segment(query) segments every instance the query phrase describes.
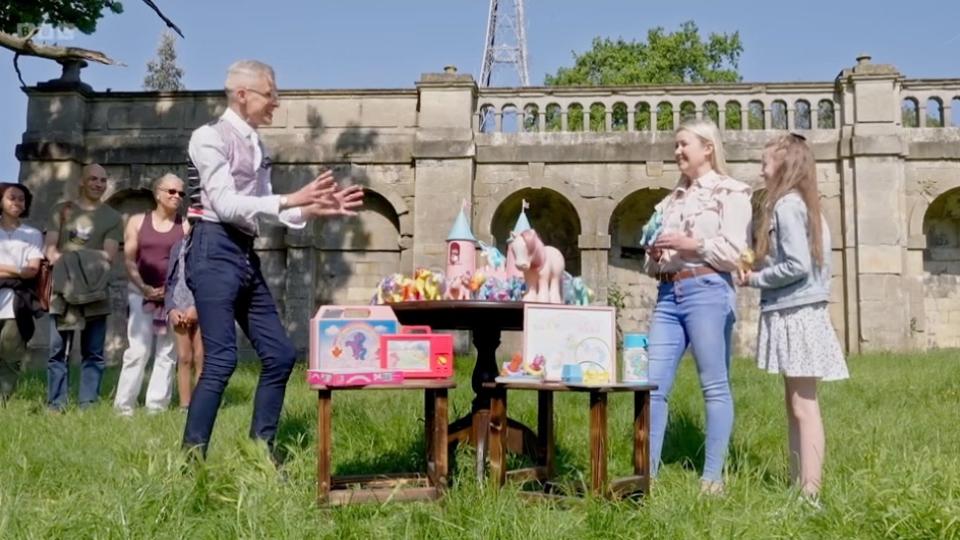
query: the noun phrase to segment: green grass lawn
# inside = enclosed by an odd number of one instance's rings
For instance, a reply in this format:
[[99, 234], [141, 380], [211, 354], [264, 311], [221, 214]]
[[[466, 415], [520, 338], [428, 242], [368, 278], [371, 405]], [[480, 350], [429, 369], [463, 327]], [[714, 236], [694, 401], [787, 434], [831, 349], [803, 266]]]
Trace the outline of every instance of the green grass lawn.
[[[246, 440], [258, 365], [246, 364], [234, 375], [215, 429], [208, 462], [191, 470], [178, 449], [185, 415], [173, 410], [162, 415], [121, 418], [113, 414], [108, 400], [90, 410], [50, 416], [44, 409], [44, 372], [27, 373], [16, 399], [0, 415], [0, 538], [497, 538], [871, 538], [960, 538], [960, 363], [954, 351], [927, 354], [866, 356], [850, 359], [851, 380], [820, 386], [828, 449], [822, 512], [797, 503], [787, 484], [782, 379], [760, 372], [747, 360], [735, 361], [733, 383], [737, 419], [728, 467], [728, 495], [722, 499], [698, 497], [698, 477], [703, 458], [703, 405], [691, 360], [685, 360], [674, 393], [663, 468], [652, 495], [643, 504], [588, 499], [571, 503], [530, 502], [515, 485], [498, 492], [475, 482], [470, 449], [459, 449], [449, 495], [435, 503], [390, 503], [321, 510], [314, 506], [316, 396], [305, 387], [302, 365], [291, 379], [279, 437], [289, 456], [282, 479], [259, 447]], [[422, 469], [422, 395], [416, 392], [363, 391], [334, 394], [334, 470], [337, 474]], [[587, 473], [588, 414], [585, 395], [556, 395], [558, 472], [572, 485]], [[632, 403], [627, 395], [611, 397], [610, 438], [611, 474], [628, 474], [631, 466], [630, 436]], [[470, 409], [469, 360], [458, 368], [460, 387], [451, 393], [452, 419]], [[511, 393], [511, 415], [535, 426], [535, 394]], [[113, 390], [117, 373], [111, 370], [104, 387]]]

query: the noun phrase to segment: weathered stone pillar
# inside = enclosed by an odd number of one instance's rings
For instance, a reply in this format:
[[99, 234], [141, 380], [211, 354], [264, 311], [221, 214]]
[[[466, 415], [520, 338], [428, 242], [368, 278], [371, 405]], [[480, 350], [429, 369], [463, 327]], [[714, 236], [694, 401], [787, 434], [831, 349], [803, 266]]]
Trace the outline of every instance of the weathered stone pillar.
[[611, 247], [611, 238], [609, 234], [580, 234], [578, 240], [578, 246], [580, 250], [581, 262], [581, 275], [587, 284], [592, 288], [597, 296], [595, 302], [605, 303], [607, 291], [609, 251]]
[[860, 56], [856, 66], [841, 73], [837, 81], [843, 94], [843, 122], [841, 136], [841, 169], [844, 224], [844, 256], [850, 332], [859, 331], [848, 340], [851, 353], [875, 350], [902, 350], [910, 346], [910, 300], [906, 285], [907, 230], [904, 161], [907, 150], [897, 125], [900, 76], [894, 66], [870, 64], [870, 56]]
[[444, 74], [423, 74], [417, 85], [419, 96], [419, 122], [414, 147], [415, 177], [413, 210], [414, 216], [414, 231], [413, 258], [414, 267], [445, 268], [446, 238], [464, 199], [472, 206], [473, 192], [475, 146], [473, 138], [472, 119], [476, 105], [476, 84], [470, 75], [456, 74], [455, 68]]
[[[24, 90], [28, 96], [27, 127], [15, 152], [20, 164], [19, 181], [30, 189], [34, 197], [30, 216], [26, 221], [43, 231], [52, 206], [59, 200], [76, 198], [73, 190], [86, 158], [84, 139], [84, 125], [87, 114], [87, 97], [91, 87], [79, 81], [79, 68], [75, 66], [74, 72], [70, 73], [65, 68], [63, 77]], [[45, 361], [49, 347], [49, 322], [46, 316], [37, 321], [37, 330], [29, 345], [31, 361], [35, 367]], [[117, 317], [111, 317], [106, 347], [109, 360], [116, 360], [126, 343], [122, 324], [116, 322]], [[72, 358], [79, 357], [79, 347], [74, 347]], [[119, 263], [114, 268], [115, 275], [123, 265]]]

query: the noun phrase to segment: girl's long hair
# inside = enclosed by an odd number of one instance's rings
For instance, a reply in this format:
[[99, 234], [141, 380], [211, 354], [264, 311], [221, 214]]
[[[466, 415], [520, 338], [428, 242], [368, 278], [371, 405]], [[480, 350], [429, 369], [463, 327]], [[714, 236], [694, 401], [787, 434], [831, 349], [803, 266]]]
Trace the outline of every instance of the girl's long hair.
[[805, 203], [807, 211], [807, 234], [811, 257], [817, 266], [823, 265], [822, 227], [820, 198], [817, 183], [816, 162], [812, 151], [803, 138], [792, 134], [779, 137], [766, 145], [765, 150], [772, 150], [771, 155], [777, 166], [763, 199], [761, 216], [756, 233], [756, 260], [761, 261], [769, 253], [769, 232], [776, 202], [789, 192], [796, 191]]

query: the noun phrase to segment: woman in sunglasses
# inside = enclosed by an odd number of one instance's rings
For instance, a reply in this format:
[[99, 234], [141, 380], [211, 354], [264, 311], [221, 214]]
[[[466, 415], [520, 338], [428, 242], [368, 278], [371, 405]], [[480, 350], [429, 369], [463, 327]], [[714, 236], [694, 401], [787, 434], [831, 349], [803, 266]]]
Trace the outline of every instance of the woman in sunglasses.
[[177, 211], [185, 197], [183, 180], [169, 173], [154, 181], [153, 193], [157, 208], [144, 214], [134, 215], [129, 218], [124, 231], [124, 259], [129, 282], [128, 348], [124, 354], [114, 406], [121, 415], [130, 416], [134, 411], [152, 344], [156, 339], [156, 352], [153, 369], [147, 389], [145, 405], [149, 413], [164, 411], [170, 402], [173, 382], [177, 364], [174, 349], [174, 338], [168, 333], [164, 307], [164, 284], [166, 280], [171, 248], [181, 240], [187, 231], [187, 225]]

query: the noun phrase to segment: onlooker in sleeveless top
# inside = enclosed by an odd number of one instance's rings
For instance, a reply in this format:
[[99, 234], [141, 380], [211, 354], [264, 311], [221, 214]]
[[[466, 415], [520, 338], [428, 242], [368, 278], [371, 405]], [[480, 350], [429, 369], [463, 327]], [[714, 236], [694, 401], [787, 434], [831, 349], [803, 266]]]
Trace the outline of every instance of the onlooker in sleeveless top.
[[184, 237], [186, 226], [177, 212], [184, 196], [183, 181], [170, 173], [154, 182], [154, 192], [157, 208], [145, 214], [132, 216], [126, 226], [124, 236], [124, 255], [129, 282], [128, 299], [129, 304], [128, 333], [129, 348], [125, 351], [114, 405], [120, 414], [128, 416], [133, 414], [151, 347], [156, 339], [156, 356], [146, 395], [146, 408], [151, 412], [158, 412], [167, 408], [171, 399], [176, 363], [173, 338], [166, 328], [164, 305], [164, 287], [171, 248]]

